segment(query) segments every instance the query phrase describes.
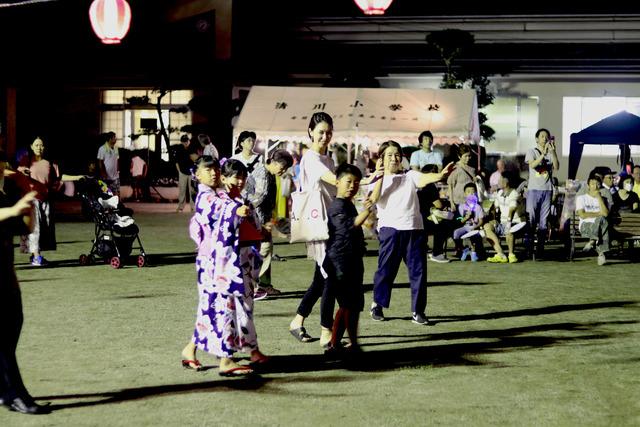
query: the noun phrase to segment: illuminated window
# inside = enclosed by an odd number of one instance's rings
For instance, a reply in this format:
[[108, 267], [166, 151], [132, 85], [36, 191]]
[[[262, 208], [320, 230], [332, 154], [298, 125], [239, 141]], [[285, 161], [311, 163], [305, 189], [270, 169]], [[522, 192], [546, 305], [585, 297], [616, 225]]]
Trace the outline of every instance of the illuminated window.
[[485, 143], [487, 152], [500, 153], [522, 153], [535, 146], [535, 133], [538, 127], [538, 97], [496, 97], [493, 103], [483, 109], [488, 118], [486, 124], [495, 130], [495, 140]]
[[[148, 119], [155, 119], [158, 130], [160, 126], [157, 112], [154, 107], [160, 94], [151, 89], [127, 89], [125, 90], [106, 90], [102, 92], [102, 97], [104, 110], [101, 117], [102, 132], [112, 131], [116, 133], [118, 146], [129, 150], [148, 149], [155, 152], [157, 134], [143, 129], [141, 120]], [[184, 113], [170, 112], [170, 109], [183, 109], [193, 97], [193, 92], [189, 90], [175, 90], [168, 93], [161, 99], [162, 111], [162, 117], [165, 127], [169, 133], [171, 145], [180, 144], [181, 128], [192, 123], [192, 115], [190, 111]], [[145, 96], [149, 98], [149, 105], [134, 105], [126, 101], [132, 97], [141, 98]], [[169, 156], [165, 142], [161, 140], [160, 147], [162, 152], [161, 159], [168, 161]]]
[[[563, 97], [563, 125], [562, 152], [564, 156], [568, 156], [570, 149], [570, 135], [590, 126], [605, 118], [621, 111], [625, 110], [633, 114], [640, 115], [640, 98], [622, 97]], [[606, 145], [584, 144], [583, 156], [606, 157], [617, 157], [620, 151], [618, 145]], [[636, 146], [630, 146], [632, 155], [640, 154], [640, 147]]]
[[124, 147], [123, 141], [124, 129], [124, 123], [122, 119], [122, 111], [103, 111], [102, 114], [102, 133], [106, 132], [111, 131], [115, 132], [116, 136], [116, 145], [119, 147]]

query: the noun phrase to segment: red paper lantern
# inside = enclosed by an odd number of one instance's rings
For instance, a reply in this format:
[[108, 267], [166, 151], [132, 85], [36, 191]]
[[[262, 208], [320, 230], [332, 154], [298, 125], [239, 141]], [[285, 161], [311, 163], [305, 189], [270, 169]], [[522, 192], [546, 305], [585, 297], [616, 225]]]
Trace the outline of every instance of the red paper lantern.
[[89, 12], [90, 19], [93, 30], [103, 43], [108, 44], [118, 44], [122, 40], [129, 30], [131, 18], [131, 10], [129, 5], [126, 0], [94, 0], [90, 7]]
[[367, 15], [383, 15], [388, 7], [389, 7], [393, 0], [354, 0], [358, 7]]

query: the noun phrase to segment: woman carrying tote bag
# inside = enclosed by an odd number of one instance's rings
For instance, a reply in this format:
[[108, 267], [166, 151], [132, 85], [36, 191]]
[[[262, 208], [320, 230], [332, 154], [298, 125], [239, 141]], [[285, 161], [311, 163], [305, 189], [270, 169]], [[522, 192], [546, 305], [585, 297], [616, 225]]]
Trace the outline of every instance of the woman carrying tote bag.
[[[300, 162], [299, 192], [307, 192], [307, 194], [319, 193], [326, 223], [326, 210], [336, 195], [336, 177], [334, 173], [335, 166], [332, 160], [326, 153], [333, 134], [333, 119], [328, 113], [318, 112], [311, 117], [308, 129], [308, 133], [311, 140], [311, 146], [303, 155]], [[291, 334], [300, 342], [309, 342], [314, 339], [304, 329], [304, 321], [309, 315], [317, 300], [322, 296], [321, 305], [321, 328], [320, 345], [325, 346], [330, 342], [335, 298], [328, 294], [328, 288], [325, 284], [327, 275], [322, 267], [326, 254], [326, 246], [324, 240], [307, 241], [307, 254], [315, 260], [315, 270], [313, 280], [300, 303], [295, 318], [291, 321], [289, 329]], [[374, 175], [369, 179], [362, 180], [361, 185], [372, 183]], [[376, 171], [376, 176], [381, 175], [383, 171]]]

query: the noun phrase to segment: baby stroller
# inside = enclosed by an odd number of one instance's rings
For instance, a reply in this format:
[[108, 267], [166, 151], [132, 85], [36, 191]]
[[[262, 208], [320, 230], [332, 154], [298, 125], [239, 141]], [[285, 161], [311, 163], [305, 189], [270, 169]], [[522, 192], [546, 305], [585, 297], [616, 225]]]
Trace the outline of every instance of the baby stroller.
[[140, 252], [136, 259], [137, 266], [142, 267], [146, 265], [146, 256], [139, 235], [139, 229], [132, 217], [132, 210], [121, 204], [118, 197], [112, 194], [102, 180], [90, 179], [85, 179], [79, 187], [78, 192], [81, 199], [83, 212], [91, 217], [95, 224], [93, 245], [89, 253], [80, 255], [79, 259], [80, 265], [90, 265], [95, 263], [98, 258], [109, 264], [114, 268], [121, 268], [125, 260], [130, 257], [135, 241]]

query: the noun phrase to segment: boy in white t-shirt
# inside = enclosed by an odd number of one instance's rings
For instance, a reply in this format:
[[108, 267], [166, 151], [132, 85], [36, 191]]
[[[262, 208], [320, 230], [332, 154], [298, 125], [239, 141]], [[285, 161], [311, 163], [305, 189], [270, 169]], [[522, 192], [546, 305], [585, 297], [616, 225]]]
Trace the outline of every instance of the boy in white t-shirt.
[[580, 219], [579, 230], [581, 235], [590, 239], [589, 243], [585, 246], [585, 250], [590, 250], [594, 245], [598, 254], [597, 261], [598, 265], [604, 265], [606, 261], [605, 253], [609, 250], [609, 224], [607, 218], [609, 211], [607, 206], [600, 192], [601, 181], [598, 176], [591, 176], [588, 180], [588, 193], [577, 196], [576, 201], [576, 212]]
[[[501, 175], [498, 181], [498, 188], [500, 188], [496, 196], [494, 203], [496, 213], [495, 218], [484, 225], [484, 229], [487, 240], [491, 242], [496, 252], [496, 255], [487, 259], [488, 262], [495, 263], [517, 263], [518, 261], [514, 251], [514, 244], [515, 238], [511, 231], [511, 227], [522, 222], [524, 210], [521, 194], [511, 186], [514, 180], [513, 174], [506, 174]], [[508, 248], [508, 258], [504, 253], [500, 244], [500, 236], [505, 236]]]
[[379, 240], [380, 240], [378, 267], [374, 277], [373, 300], [371, 311], [372, 319], [378, 321], [384, 320], [383, 308], [389, 308], [392, 287], [402, 259], [408, 267], [412, 299], [411, 304], [412, 322], [423, 325], [429, 324], [425, 314], [427, 298], [426, 285], [427, 276], [426, 253], [426, 237], [417, 194], [417, 190], [431, 183], [440, 181], [453, 170], [453, 164], [449, 164], [439, 173], [423, 173], [416, 171], [401, 173], [402, 150], [399, 144], [393, 141], [386, 141], [379, 147], [379, 155], [384, 167], [384, 177], [375, 184], [370, 200], [377, 204]]

